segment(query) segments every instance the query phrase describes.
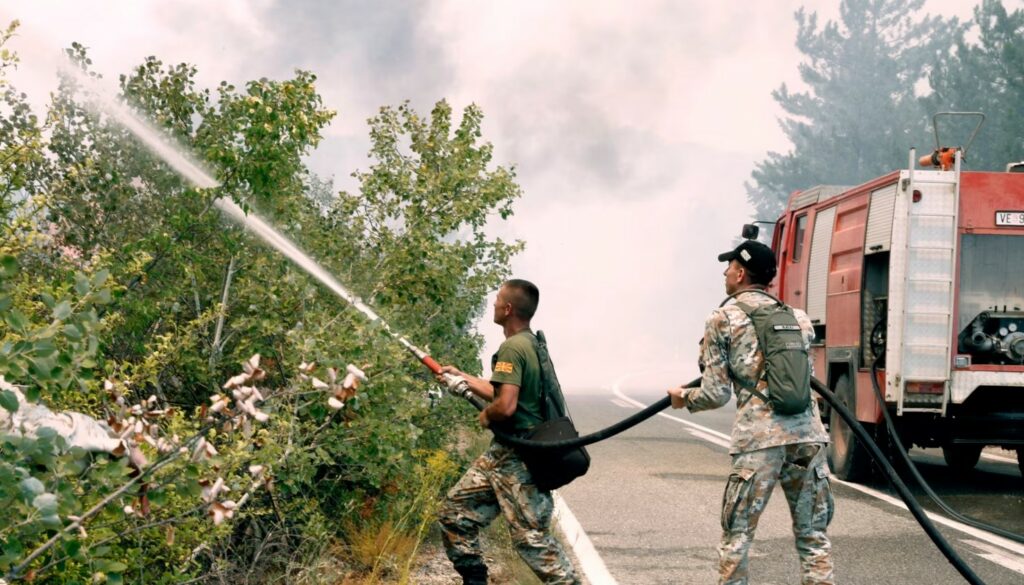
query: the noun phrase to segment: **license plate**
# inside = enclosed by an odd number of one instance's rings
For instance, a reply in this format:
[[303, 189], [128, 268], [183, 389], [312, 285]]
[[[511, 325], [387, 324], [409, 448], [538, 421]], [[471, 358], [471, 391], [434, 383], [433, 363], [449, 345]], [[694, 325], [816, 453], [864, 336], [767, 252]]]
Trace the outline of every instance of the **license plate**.
[[995, 215], [995, 224], [998, 226], [1024, 226], [1024, 211], [997, 211]]

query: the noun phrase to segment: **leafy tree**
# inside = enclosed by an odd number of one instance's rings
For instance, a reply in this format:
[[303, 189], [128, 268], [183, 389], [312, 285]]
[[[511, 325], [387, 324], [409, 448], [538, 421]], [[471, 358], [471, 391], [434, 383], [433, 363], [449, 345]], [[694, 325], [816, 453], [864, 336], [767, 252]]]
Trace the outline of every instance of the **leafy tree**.
[[344, 223], [352, 243], [362, 242], [366, 263], [359, 271], [373, 279], [366, 282], [375, 305], [403, 307], [403, 316], [395, 315], [402, 331], [417, 330], [427, 323], [426, 338], [450, 339], [460, 346], [456, 357], [464, 361], [475, 355], [475, 350], [465, 345], [471, 324], [479, 314], [482, 296], [508, 275], [509, 258], [523, 246], [487, 239], [486, 224], [493, 215], [505, 219], [512, 214], [511, 203], [521, 194], [511, 169], [488, 170], [492, 157], [492, 146], [478, 143], [483, 114], [475, 104], [467, 107], [454, 133], [451, 107], [443, 100], [435, 106], [429, 118], [423, 119], [405, 103], [398, 108], [384, 107], [370, 122], [372, 142], [371, 156], [377, 161], [368, 171], [354, 173], [361, 186], [359, 194], [341, 193], [333, 218]]
[[37, 172], [37, 168], [45, 162], [40, 155], [40, 144], [41, 138], [39, 124], [27, 102], [27, 96], [12, 88], [6, 78], [8, 72], [18, 65], [17, 55], [3, 47], [15, 32], [18, 25], [15, 21], [0, 33], [0, 102], [3, 114], [0, 118], [0, 218], [9, 219], [13, 204], [13, 199], [18, 196]]
[[[964, 31], [959, 31], [954, 48], [939, 59], [929, 78], [934, 92], [922, 99], [927, 111], [979, 111], [987, 116], [986, 122], [967, 154], [965, 164], [972, 169], [1002, 171], [1008, 162], [1024, 160], [1024, 108], [1024, 46], [1024, 9], [1008, 12], [1000, 0], [985, 0], [975, 8], [972, 24], [977, 30], [977, 43], [967, 43]], [[940, 140], [949, 141], [945, 146], [963, 145], [971, 129], [951, 124], [940, 128]]]
[[[214, 169], [220, 188], [198, 190], [177, 176], [128, 132], [90, 104], [78, 77], [65, 75], [41, 124], [2, 75], [17, 59], [5, 49], [0, 56], [0, 163], [5, 221], [0, 234], [0, 375], [54, 410], [76, 410], [107, 420], [130, 435], [145, 421], [142, 450], [151, 460], [133, 478], [122, 459], [70, 450], [55, 437], [0, 443], [0, 495], [19, 504], [0, 523], [0, 570], [9, 577], [77, 583], [93, 578], [116, 582], [129, 573], [158, 583], [192, 579], [205, 574], [235, 583], [250, 560], [260, 559], [262, 572], [284, 572], [341, 539], [385, 519], [397, 530], [422, 536], [424, 499], [437, 498], [469, 406], [448, 400], [433, 407], [424, 390], [433, 381], [378, 324], [373, 324], [247, 233], [218, 216], [211, 204], [215, 197], [229, 197], [268, 218], [331, 273], [374, 306], [394, 327], [448, 362], [475, 364], [482, 340], [471, 328], [485, 295], [508, 276], [508, 261], [522, 246], [487, 237], [488, 221], [509, 216], [519, 191], [513, 170], [492, 165], [492, 148], [481, 140], [482, 111], [470, 105], [457, 122], [443, 100], [424, 118], [407, 105], [385, 107], [370, 121], [371, 167], [358, 173], [360, 193], [334, 193], [302, 163], [334, 113], [324, 108], [311, 73], [298, 71], [292, 79], [198, 88], [193, 65], [166, 66], [153, 57], [120, 79], [121, 99]], [[83, 47], [74, 44], [67, 54], [88, 73], [91, 63]], [[370, 375], [362, 388], [344, 374], [350, 363]], [[148, 517], [135, 511], [142, 500], [153, 504]], [[217, 486], [231, 487], [232, 506]], [[247, 387], [259, 381], [261, 402]], [[7, 394], [0, 394], [2, 406], [16, 408]], [[206, 529], [211, 516], [223, 523]]]
[[925, 80], [931, 64], [945, 54], [960, 26], [956, 19], [946, 21], [939, 17], [916, 18], [924, 0], [843, 0], [840, 5], [840, 19], [819, 28], [817, 13], [798, 10], [795, 15], [798, 25], [797, 46], [807, 59], [799, 67], [801, 78], [809, 90], [794, 93], [784, 84], [772, 95], [787, 114], [780, 124], [793, 146], [788, 153], [769, 152], [766, 159], [757, 163], [747, 186], [748, 198], [754, 204], [758, 218], [773, 219], [779, 215], [791, 192], [819, 184], [854, 185], [904, 165], [908, 147], [926, 143], [927, 117], [914, 91]]

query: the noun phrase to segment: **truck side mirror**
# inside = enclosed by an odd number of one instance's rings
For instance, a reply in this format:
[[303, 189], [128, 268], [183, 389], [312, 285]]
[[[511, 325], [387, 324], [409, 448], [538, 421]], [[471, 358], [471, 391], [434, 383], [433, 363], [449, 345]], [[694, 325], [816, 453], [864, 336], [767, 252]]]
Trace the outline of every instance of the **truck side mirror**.
[[757, 240], [759, 233], [759, 226], [752, 224], [744, 224], [742, 228], [741, 234], [744, 239], [753, 240]]

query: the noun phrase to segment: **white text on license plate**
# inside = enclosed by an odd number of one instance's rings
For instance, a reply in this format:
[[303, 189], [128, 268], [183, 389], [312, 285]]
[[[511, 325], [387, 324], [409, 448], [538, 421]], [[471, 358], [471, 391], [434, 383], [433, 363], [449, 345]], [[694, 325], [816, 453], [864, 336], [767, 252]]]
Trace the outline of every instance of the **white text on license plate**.
[[995, 215], [995, 224], [998, 226], [1024, 226], [1024, 211], [997, 211]]

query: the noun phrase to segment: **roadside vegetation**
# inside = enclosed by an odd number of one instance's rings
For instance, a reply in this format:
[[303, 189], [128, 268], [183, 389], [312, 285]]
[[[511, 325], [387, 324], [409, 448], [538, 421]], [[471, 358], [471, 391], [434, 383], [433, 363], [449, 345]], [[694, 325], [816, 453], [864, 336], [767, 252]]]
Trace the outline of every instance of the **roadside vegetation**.
[[[429, 396], [433, 378], [383, 331], [269, 248], [220, 216], [211, 202], [224, 197], [265, 218], [382, 315], [392, 326], [441, 360], [480, 372], [481, 337], [473, 328], [486, 294], [507, 278], [510, 260], [524, 245], [488, 236], [487, 224], [509, 218], [520, 192], [514, 169], [496, 165], [482, 132], [483, 112], [473, 105], [457, 113], [443, 100], [425, 114], [405, 103], [384, 106], [367, 122], [371, 144], [366, 167], [352, 172], [359, 189], [345, 193], [304, 165], [335, 113], [324, 106], [311, 71], [280, 80], [225, 81], [214, 87], [199, 86], [196, 66], [148, 59], [115, 81], [122, 101], [213, 171], [220, 188], [194, 189], [92, 102], [72, 75], [63, 78], [43, 112], [9, 80], [20, 59], [10, 46], [17, 22], [0, 31], [0, 418], [13, 421], [24, 403], [88, 414], [140, 447], [140, 457], [86, 451], [45, 430], [29, 438], [6, 432], [0, 439], [0, 578], [12, 583], [408, 583], [425, 541], [437, 546], [433, 519], [441, 497], [478, 449], [471, 407], [460, 401]], [[1008, 12], [999, 0], [982, 0], [970, 24], [919, 15], [922, 0], [844, 0], [841, 21], [820, 27], [814, 13], [797, 13], [804, 91], [776, 91], [792, 150], [768, 155], [754, 170], [747, 192], [761, 219], [773, 219], [790, 192], [820, 183], [856, 183], [904, 165], [907, 146], [930, 147], [929, 116], [939, 110], [981, 110], [990, 118], [968, 160], [970, 168], [999, 169], [1011, 157], [1024, 158], [1020, 104], [1024, 102], [1024, 10]], [[76, 44], [67, 50], [69, 60], [93, 76], [88, 51]], [[528, 582], [528, 572], [507, 560], [510, 582]], [[511, 560], [500, 522], [488, 533]]]
[[[72, 76], [63, 78], [46, 111], [36, 113], [8, 77], [19, 57], [8, 47], [16, 22], [0, 37], [0, 377], [0, 402], [6, 417], [17, 417], [20, 399], [93, 416], [139, 446], [145, 461], [70, 447], [56, 432], [25, 439], [6, 433], [0, 442], [0, 575], [9, 582], [60, 583], [108, 582], [313, 583], [405, 581], [443, 493], [469, 457], [455, 443], [475, 417], [462, 401], [427, 397], [435, 381], [381, 330], [288, 262], [218, 215], [211, 201], [226, 196], [270, 221], [372, 306], [394, 327], [445, 361], [479, 367], [480, 337], [472, 328], [486, 294], [507, 277], [507, 265], [522, 244], [489, 238], [483, 226], [494, 217], [507, 218], [520, 191], [513, 170], [491, 164], [491, 146], [481, 138], [482, 111], [472, 105], [457, 115], [443, 100], [424, 116], [405, 104], [384, 107], [368, 122], [372, 145], [366, 170], [355, 171], [359, 192], [337, 192], [302, 164], [335, 114], [323, 106], [311, 72], [297, 71], [293, 78], [198, 87], [195, 67], [148, 60], [119, 78], [121, 99], [212, 169], [222, 187], [203, 191], [186, 183], [101, 110], [94, 109]], [[84, 47], [73, 45], [68, 57], [87, 72], [92, 66]], [[366, 373], [361, 382], [348, 366]]]

